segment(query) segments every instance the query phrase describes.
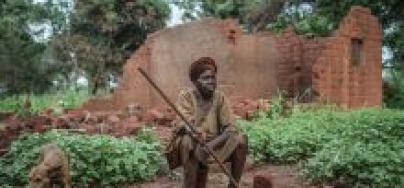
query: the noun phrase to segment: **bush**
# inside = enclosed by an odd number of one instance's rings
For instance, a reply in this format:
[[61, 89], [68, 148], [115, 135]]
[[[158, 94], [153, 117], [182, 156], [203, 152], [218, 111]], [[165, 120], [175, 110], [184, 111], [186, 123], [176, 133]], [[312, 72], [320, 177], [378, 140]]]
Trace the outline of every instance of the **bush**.
[[314, 157], [310, 158], [306, 163], [303, 163], [302, 174], [306, 177], [316, 182], [330, 182], [342, 179], [346, 185], [356, 187], [400, 187], [404, 186], [404, 158], [404, 139], [404, 113], [400, 111], [383, 110], [377, 111], [369, 111], [354, 112], [351, 116], [340, 135], [336, 135], [331, 141], [324, 143], [323, 148], [314, 154]]
[[288, 118], [277, 118], [275, 119], [263, 116], [251, 122], [240, 120], [239, 125], [247, 134], [249, 138], [249, 144], [250, 152], [256, 161], [270, 161], [276, 163], [295, 163], [309, 157], [325, 142], [331, 139], [333, 135], [327, 130], [331, 127], [336, 128], [332, 131], [338, 131], [338, 126], [333, 126], [326, 122], [333, 122], [337, 124], [344, 117], [338, 117], [331, 115], [336, 113], [329, 107], [317, 110], [302, 111], [296, 108], [294, 110]]
[[75, 186], [86, 186], [93, 184], [100, 186], [109, 185], [146, 180], [155, 175], [162, 165], [163, 159], [160, 150], [160, 144], [150, 131], [145, 130], [136, 137], [115, 138], [108, 135], [95, 135], [93, 136], [69, 133], [62, 131], [53, 130], [44, 134], [33, 133], [21, 136], [11, 144], [9, 152], [0, 158], [0, 165], [2, 169], [0, 173], [0, 184], [13, 186], [26, 184], [28, 180], [27, 176], [30, 169], [35, 163], [38, 157], [40, 146], [48, 142], [53, 142], [59, 145], [67, 153], [69, 157], [72, 180]]
[[276, 163], [301, 163], [301, 174], [310, 180], [320, 183], [341, 180], [348, 185], [358, 187], [363, 185], [367, 186], [371, 185], [377, 187], [394, 187], [398, 185], [404, 186], [404, 179], [402, 175], [404, 171], [404, 161], [402, 157], [404, 153], [404, 111], [373, 108], [349, 111], [344, 111], [329, 107], [315, 110], [303, 110], [297, 107], [289, 117], [274, 119], [262, 117], [252, 122], [240, 121], [239, 126], [249, 135], [249, 149], [255, 160], [264, 161], [270, 161]]

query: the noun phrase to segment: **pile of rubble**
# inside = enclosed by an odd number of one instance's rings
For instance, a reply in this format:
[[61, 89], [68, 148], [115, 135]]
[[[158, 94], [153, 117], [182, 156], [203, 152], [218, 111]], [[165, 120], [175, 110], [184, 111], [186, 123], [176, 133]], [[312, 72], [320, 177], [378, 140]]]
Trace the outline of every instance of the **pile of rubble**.
[[[173, 120], [177, 117], [174, 111], [166, 107], [155, 108], [146, 110], [139, 106], [133, 104], [120, 111], [91, 112], [80, 109], [66, 109], [60, 114], [55, 113], [52, 109], [45, 109], [38, 114], [29, 118], [18, 118], [17, 115], [8, 113], [3, 119], [5, 119], [0, 127], [0, 137], [2, 138], [0, 142], [0, 155], [5, 152], [9, 144], [21, 134], [27, 132], [44, 132], [51, 129], [67, 129], [71, 131], [89, 134], [109, 134], [117, 137], [133, 135], [139, 130], [146, 125], [155, 125], [155, 131], [160, 138], [166, 139], [170, 136], [170, 132]], [[256, 111], [262, 109], [267, 109], [269, 104], [267, 100], [256, 100], [244, 99], [234, 103], [233, 108], [235, 114], [242, 118], [251, 119]]]
[[235, 115], [241, 118], [245, 119], [250, 120], [254, 117], [256, 112], [260, 110], [265, 110], [269, 109], [269, 106], [270, 104], [268, 99], [260, 99], [256, 100], [248, 99], [232, 99], [233, 103], [232, 108]]

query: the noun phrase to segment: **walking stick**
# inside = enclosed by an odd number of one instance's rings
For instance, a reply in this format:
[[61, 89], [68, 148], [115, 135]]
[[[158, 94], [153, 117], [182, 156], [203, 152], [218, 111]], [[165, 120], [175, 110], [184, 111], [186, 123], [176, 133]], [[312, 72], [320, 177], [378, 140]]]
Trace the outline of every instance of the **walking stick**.
[[220, 161], [218, 158], [209, 147], [208, 147], [201, 141], [195, 136], [196, 132], [194, 128], [190, 123], [184, 116], [177, 108], [169, 99], [164, 93], [154, 82], [141, 67], [138, 67], [138, 70], [152, 86], [161, 96], [164, 100], [176, 113], [185, 123], [185, 126], [186, 130], [191, 137], [193, 139], [201, 146], [205, 149], [210, 156], [212, 156], [212, 157], [219, 166], [221, 169], [227, 176], [232, 184], [237, 188], [239, 187], [237, 182], [231, 174]]

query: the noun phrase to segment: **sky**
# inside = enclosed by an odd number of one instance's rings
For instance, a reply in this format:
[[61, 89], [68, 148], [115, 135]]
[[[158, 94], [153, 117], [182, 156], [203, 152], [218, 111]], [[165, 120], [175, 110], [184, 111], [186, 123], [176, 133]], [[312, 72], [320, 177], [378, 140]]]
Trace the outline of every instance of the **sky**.
[[183, 22], [181, 18], [183, 14], [183, 11], [177, 6], [173, 4], [170, 4], [171, 11], [171, 15], [170, 19], [166, 22], [168, 27], [172, 27], [179, 24], [182, 24]]

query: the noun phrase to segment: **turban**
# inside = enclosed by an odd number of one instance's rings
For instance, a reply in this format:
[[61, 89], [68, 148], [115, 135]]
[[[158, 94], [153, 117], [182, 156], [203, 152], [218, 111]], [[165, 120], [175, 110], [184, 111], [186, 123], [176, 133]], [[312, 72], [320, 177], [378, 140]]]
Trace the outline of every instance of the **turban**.
[[190, 80], [193, 81], [197, 80], [202, 73], [207, 70], [213, 70], [216, 74], [217, 70], [217, 67], [215, 61], [210, 57], [201, 57], [201, 58], [192, 63], [190, 67], [189, 74]]

